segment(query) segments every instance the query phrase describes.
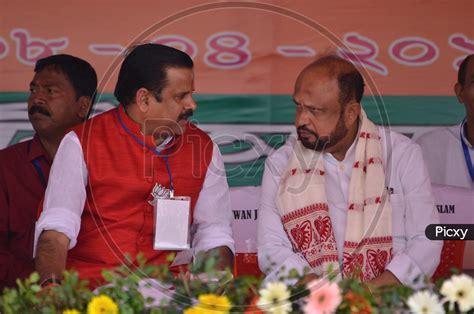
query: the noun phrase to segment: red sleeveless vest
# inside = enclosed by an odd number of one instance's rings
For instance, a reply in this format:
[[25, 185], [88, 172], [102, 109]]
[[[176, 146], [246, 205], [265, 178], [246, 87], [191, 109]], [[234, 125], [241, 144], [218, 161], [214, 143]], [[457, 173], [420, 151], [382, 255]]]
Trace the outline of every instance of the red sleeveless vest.
[[[156, 182], [166, 188], [170, 188], [170, 178], [164, 160], [135, 140], [124, 128], [150, 147], [154, 147], [151, 136], [143, 136], [140, 132], [140, 126], [129, 118], [121, 106], [104, 113], [72, 129], [77, 135], [81, 143], [88, 172], [87, 198], [81, 221], [81, 227], [76, 246], [68, 252], [67, 268], [77, 270], [82, 278], [100, 282], [102, 269], [113, 268], [125, 262], [124, 254], [129, 254], [133, 259], [139, 252], [143, 253], [149, 264], [166, 264], [166, 257], [171, 251], [157, 251], [153, 249], [153, 231], [154, 227], [153, 206], [148, 203], [151, 198], [150, 194]], [[176, 196], [191, 196], [191, 210], [193, 210], [203, 184], [209, 164], [212, 158], [213, 144], [208, 135], [194, 125], [189, 123], [184, 134], [175, 138], [160, 154], [167, 155]]]

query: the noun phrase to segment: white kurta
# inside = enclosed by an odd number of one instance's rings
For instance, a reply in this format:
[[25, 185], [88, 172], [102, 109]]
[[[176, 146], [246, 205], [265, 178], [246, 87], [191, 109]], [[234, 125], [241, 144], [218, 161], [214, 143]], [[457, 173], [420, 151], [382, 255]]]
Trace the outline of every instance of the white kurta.
[[[393, 192], [391, 196], [393, 241], [393, 257], [387, 268], [405, 285], [415, 285], [416, 277], [432, 276], [439, 262], [442, 242], [429, 241], [423, 232], [428, 224], [439, 223], [439, 217], [434, 205], [429, 177], [423, 161], [420, 147], [405, 136], [379, 128], [382, 142], [383, 157], [386, 179]], [[266, 281], [274, 281], [294, 268], [301, 274], [309, 265], [302, 256], [294, 252], [291, 244], [284, 230], [275, 202], [277, 192], [281, 177], [286, 168], [295, 139], [293, 138], [267, 159], [264, 173], [258, 223], [258, 255], [260, 269], [267, 274]], [[348, 192], [354, 157], [354, 143], [346, 154], [345, 159], [339, 163], [331, 154], [323, 154], [326, 177], [326, 192], [328, 200], [330, 218], [333, 226], [340, 263], [342, 263], [343, 246], [347, 222]]]
[[419, 137], [416, 141], [421, 147], [425, 161], [432, 183], [444, 185], [448, 185], [469, 188], [473, 188], [474, 186], [467, 167], [461, 142], [462, 137], [469, 149], [470, 157], [474, 164], [474, 149], [464, 136], [461, 137], [461, 125], [456, 125], [448, 128], [444, 128], [425, 133]]
[[[81, 218], [86, 198], [86, 189], [88, 172], [83, 155], [82, 147], [76, 133], [70, 132], [63, 139], [53, 162], [45, 195], [43, 211], [36, 226], [34, 247], [36, 247], [39, 236], [43, 230], [54, 230], [64, 233], [70, 240], [69, 250], [75, 246], [80, 229]], [[230, 197], [223, 160], [216, 144], [214, 144], [212, 158], [204, 182], [194, 209], [192, 232], [192, 243], [193, 253], [204, 251], [221, 246], [227, 246], [234, 252], [234, 241], [232, 235], [231, 223], [232, 219]]]
[[[421, 147], [425, 161], [432, 183], [466, 188], [471, 189], [474, 193], [474, 185], [470, 176], [461, 142], [462, 139], [468, 148], [471, 160], [474, 164], [474, 148], [468, 140], [465, 135], [464, 123], [461, 124], [428, 132], [420, 136], [416, 141]], [[467, 241], [464, 253], [463, 268], [472, 268], [473, 263], [474, 241]], [[474, 223], [474, 221], [468, 221], [465, 223]]]

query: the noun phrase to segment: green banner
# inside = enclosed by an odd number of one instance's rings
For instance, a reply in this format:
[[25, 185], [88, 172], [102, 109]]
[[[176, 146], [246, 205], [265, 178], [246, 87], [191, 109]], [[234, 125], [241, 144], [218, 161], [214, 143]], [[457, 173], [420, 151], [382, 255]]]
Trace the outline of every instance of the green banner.
[[[223, 156], [230, 186], [260, 185], [264, 167], [265, 158], [284, 143], [289, 135], [294, 131], [295, 108], [291, 95], [242, 95], [196, 94], [195, 98], [198, 104], [198, 108], [193, 118], [218, 144]], [[457, 103], [456, 97], [444, 96], [390, 96], [376, 97], [368, 96], [363, 98], [363, 105], [370, 119], [378, 124], [393, 126], [396, 131], [399, 126], [413, 134], [419, 127], [452, 125], [459, 123], [465, 115], [463, 106]], [[0, 130], [1, 138], [0, 147], [11, 145], [32, 136], [33, 132], [27, 116], [27, 103], [28, 93], [8, 93], [0, 93]], [[98, 103], [95, 108], [95, 115], [118, 105], [112, 94], [104, 94], [98, 97]]]

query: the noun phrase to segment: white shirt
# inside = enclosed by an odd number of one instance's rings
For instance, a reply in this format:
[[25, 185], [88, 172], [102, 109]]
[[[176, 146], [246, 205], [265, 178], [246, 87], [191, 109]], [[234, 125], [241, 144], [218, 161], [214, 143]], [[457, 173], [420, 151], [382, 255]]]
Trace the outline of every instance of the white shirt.
[[[393, 191], [391, 198], [392, 211], [393, 257], [387, 268], [405, 285], [415, 286], [415, 279], [420, 276], [433, 274], [439, 262], [443, 241], [429, 241], [424, 234], [426, 225], [439, 223], [439, 217], [434, 205], [429, 177], [424, 164], [419, 146], [405, 136], [379, 128], [379, 132], [382, 138], [382, 146], [386, 180]], [[295, 141], [294, 137], [268, 158], [266, 162], [262, 185], [262, 192], [258, 223], [258, 256], [260, 269], [267, 274], [266, 281], [274, 281], [294, 268], [302, 275], [304, 268], [311, 268], [302, 255], [295, 253], [282, 225], [275, 200], [282, 175], [286, 168]], [[326, 191], [329, 208], [329, 214], [333, 227], [340, 265], [342, 261], [343, 245], [345, 236], [349, 186], [354, 157], [355, 144], [353, 144], [346, 154], [345, 158], [341, 163], [330, 154], [323, 154], [326, 177]]]
[[[421, 147], [426, 164], [433, 184], [446, 185], [470, 189], [474, 192], [474, 184], [470, 176], [461, 142], [463, 140], [468, 149], [472, 163], [474, 163], [474, 146], [466, 139], [465, 120], [463, 123], [446, 128], [439, 129], [422, 134], [416, 141]], [[466, 241], [464, 252], [463, 268], [470, 267], [474, 250], [474, 241]]]
[[[83, 155], [82, 147], [76, 133], [70, 132], [62, 140], [52, 165], [44, 200], [43, 211], [36, 225], [35, 233], [34, 252], [35, 256], [38, 238], [43, 230], [55, 230], [66, 235], [70, 239], [69, 250], [76, 245], [81, 223], [81, 218], [86, 198], [86, 191], [88, 172]], [[212, 158], [204, 182], [194, 209], [192, 231], [192, 248], [194, 253], [222, 246], [226, 246], [234, 252], [234, 243], [231, 226], [231, 209], [229, 189], [226, 178], [224, 164], [218, 148], [214, 143]]]
[[432, 183], [444, 185], [448, 185], [467, 188], [474, 188], [474, 186], [468, 170], [461, 142], [461, 138], [465, 142], [468, 148], [471, 160], [474, 164], [474, 148], [468, 141], [465, 136], [464, 123], [463, 124], [428, 132], [420, 136], [416, 141], [422, 148], [423, 154], [431, 179]]

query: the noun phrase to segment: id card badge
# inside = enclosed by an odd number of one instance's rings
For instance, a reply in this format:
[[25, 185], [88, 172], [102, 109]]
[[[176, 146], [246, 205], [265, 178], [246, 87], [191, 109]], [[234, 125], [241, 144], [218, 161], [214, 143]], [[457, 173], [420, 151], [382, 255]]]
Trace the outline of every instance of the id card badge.
[[181, 250], [190, 249], [190, 201], [190, 197], [184, 197], [174, 196], [176, 197], [164, 198], [157, 198], [155, 205], [155, 219], [154, 244], [153, 248], [156, 250]]

